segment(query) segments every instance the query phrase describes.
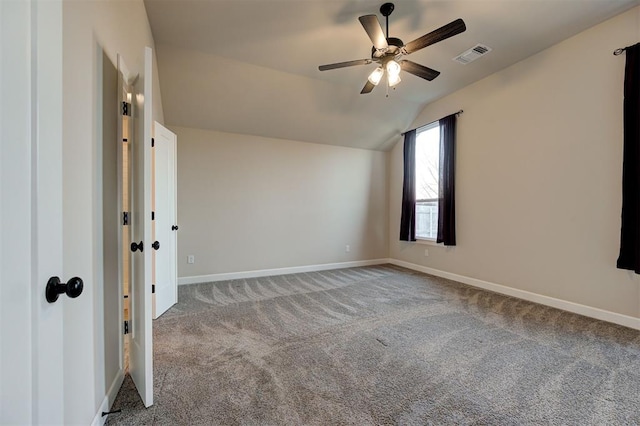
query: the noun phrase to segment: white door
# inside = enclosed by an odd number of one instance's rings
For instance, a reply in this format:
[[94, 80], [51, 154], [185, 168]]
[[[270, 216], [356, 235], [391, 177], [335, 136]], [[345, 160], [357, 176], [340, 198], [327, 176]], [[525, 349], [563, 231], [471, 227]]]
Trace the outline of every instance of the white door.
[[132, 250], [136, 247], [132, 257], [131, 315], [129, 358], [129, 372], [146, 407], [153, 405], [153, 353], [152, 330], [152, 270], [151, 266], [152, 236], [151, 230], [152, 194], [151, 152], [152, 132], [152, 50], [147, 47], [144, 51], [144, 74], [139, 75], [134, 84], [134, 92], [132, 98], [134, 131], [132, 137], [132, 199], [131, 214]]
[[0, 406], [0, 424], [64, 424], [63, 381], [63, 314], [67, 296], [63, 293], [55, 303], [45, 301], [45, 287], [50, 277], [58, 275], [63, 283], [70, 277], [62, 277], [62, 6], [60, 1], [24, 2], [0, 2], [0, 90], [1, 95], [0, 122]]
[[176, 172], [177, 136], [159, 123], [155, 121], [154, 125], [155, 179], [155, 240], [158, 248], [155, 252], [155, 318], [159, 317], [177, 302], [177, 235]]

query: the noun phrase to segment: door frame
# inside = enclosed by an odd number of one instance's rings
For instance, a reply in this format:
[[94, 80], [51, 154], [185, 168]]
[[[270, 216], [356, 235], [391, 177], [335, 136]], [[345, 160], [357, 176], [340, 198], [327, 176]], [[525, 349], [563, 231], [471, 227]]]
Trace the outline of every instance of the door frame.
[[46, 422], [64, 424], [63, 316], [66, 295], [50, 305], [45, 299], [45, 288], [49, 277], [58, 276], [64, 283], [62, 257], [62, 133], [63, 127], [62, 104], [62, 4], [60, 0], [43, 1], [0, 2], [0, 85], [3, 94], [0, 111], [0, 221], [3, 230], [0, 246], [0, 355], [3, 361], [0, 366], [0, 423], [40, 424]]

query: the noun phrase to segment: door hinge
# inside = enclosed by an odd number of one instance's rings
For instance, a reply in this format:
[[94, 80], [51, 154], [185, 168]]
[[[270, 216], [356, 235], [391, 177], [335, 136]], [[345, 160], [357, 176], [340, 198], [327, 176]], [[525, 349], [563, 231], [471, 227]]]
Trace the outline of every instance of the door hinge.
[[125, 116], [131, 116], [131, 104], [127, 102], [123, 101], [122, 104], [122, 115]]
[[124, 335], [129, 334], [129, 329], [130, 331], [129, 325], [129, 321], [124, 321]]
[[151, 146], [154, 147], [155, 145], [155, 141], [153, 137], [151, 140]]
[[129, 212], [123, 212], [123, 225], [129, 225]]
[[151, 220], [155, 220], [155, 213], [153, 210], [151, 213]]
[[155, 292], [156, 285], [154, 284], [152, 284], [152, 293], [156, 293]]

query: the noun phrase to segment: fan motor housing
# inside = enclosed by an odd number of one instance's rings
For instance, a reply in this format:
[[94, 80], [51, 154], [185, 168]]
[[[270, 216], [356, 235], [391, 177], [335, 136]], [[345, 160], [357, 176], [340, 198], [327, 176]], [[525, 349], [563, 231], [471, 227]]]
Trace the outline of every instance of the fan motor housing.
[[392, 58], [396, 56], [401, 53], [401, 50], [404, 45], [403, 41], [401, 39], [393, 37], [389, 37], [387, 40], [388, 48], [385, 50], [377, 50], [373, 45], [371, 57], [375, 60], [379, 60], [383, 58], [388, 57]]

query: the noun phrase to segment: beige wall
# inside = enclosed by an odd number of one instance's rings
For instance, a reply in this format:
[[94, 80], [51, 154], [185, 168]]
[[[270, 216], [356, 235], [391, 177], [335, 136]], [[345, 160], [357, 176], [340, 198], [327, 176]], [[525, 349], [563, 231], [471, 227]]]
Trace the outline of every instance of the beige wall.
[[[390, 256], [404, 261], [631, 316], [640, 316], [640, 297], [638, 276], [615, 268], [619, 245], [621, 199], [622, 115], [624, 56], [612, 56], [613, 49], [637, 43], [640, 33], [640, 8], [635, 8], [523, 61], [427, 106], [415, 121], [414, 126], [425, 124], [462, 108], [465, 112], [458, 120], [456, 187], [458, 246], [450, 249], [398, 241], [402, 184], [402, 143], [395, 145], [390, 157]], [[429, 257], [424, 256], [424, 248], [429, 248]], [[490, 54], [479, 60], [491, 60]]]
[[[178, 138], [178, 276], [183, 277], [383, 258], [387, 258], [387, 154], [381, 152], [176, 127], [172, 127]], [[187, 255], [195, 255], [195, 264], [187, 264]], [[345, 245], [350, 245], [352, 251], [345, 253]]]
[[[122, 326], [117, 322], [105, 323], [104, 294], [103, 256], [102, 146], [102, 83], [101, 78], [103, 53], [115, 65], [118, 52], [123, 56], [130, 71], [134, 74], [141, 72], [143, 65], [143, 47], [153, 45], [153, 40], [142, 0], [124, 1], [64, 1], [63, 6], [63, 202], [63, 277], [81, 276], [85, 284], [83, 293], [78, 299], [65, 300], [64, 339], [64, 366], [65, 371], [64, 398], [65, 424], [90, 424], [114, 378], [104, 376], [114, 372], [113, 358], [105, 355], [105, 345], [112, 345], [114, 341], [105, 341], [105, 336], [118, 336], [119, 332], [105, 333], [105, 327], [112, 331]], [[155, 71], [153, 101], [154, 119], [163, 122], [163, 115], [156, 67]]]

